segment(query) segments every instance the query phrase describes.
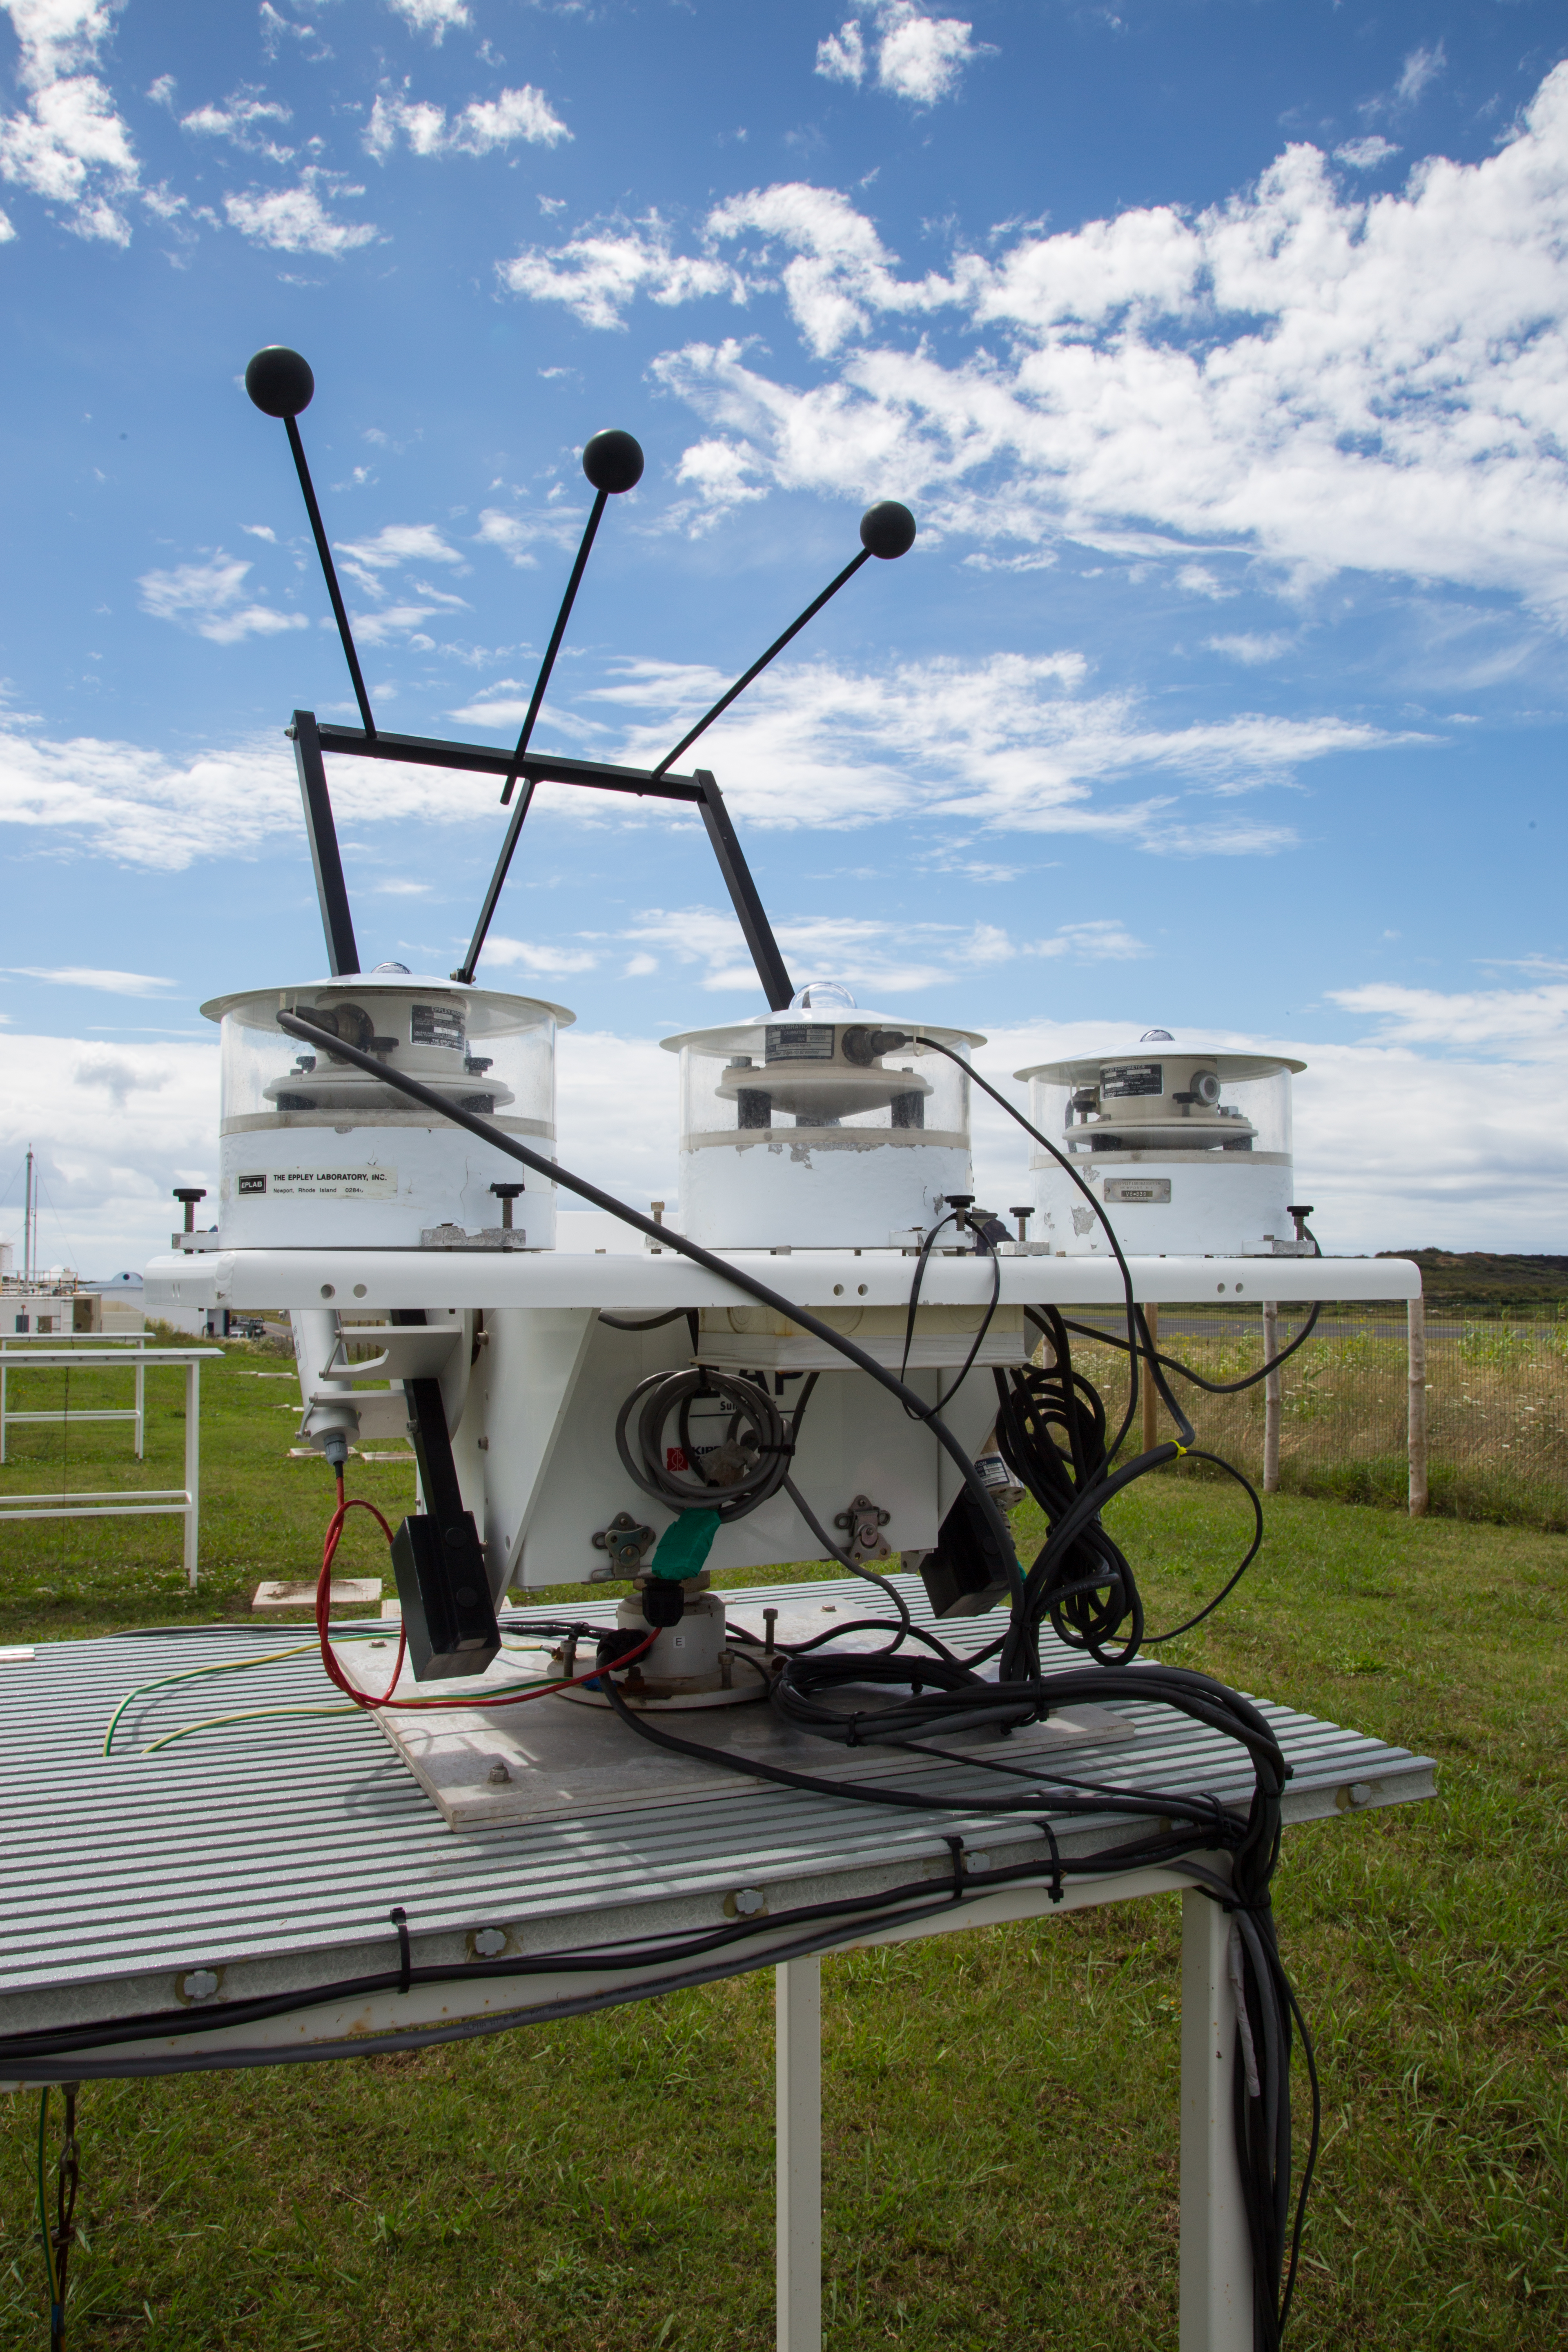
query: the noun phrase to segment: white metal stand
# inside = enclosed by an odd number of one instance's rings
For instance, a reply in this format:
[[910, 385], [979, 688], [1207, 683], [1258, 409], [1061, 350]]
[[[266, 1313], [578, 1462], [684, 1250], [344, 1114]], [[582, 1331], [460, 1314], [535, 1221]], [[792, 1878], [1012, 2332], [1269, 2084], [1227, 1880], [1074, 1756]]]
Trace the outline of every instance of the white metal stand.
[[778, 2352], [820, 2352], [822, 2298], [820, 1959], [814, 1957], [781, 1964], [774, 1969], [776, 2028], [776, 2300]]
[[[1218, 1905], [1194, 1889], [1183, 1894], [1179, 2352], [1252, 2352], [1251, 2258], [1235, 2147], [1232, 2090], [1237, 2010], [1226, 1967], [1230, 1920]], [[776, 2250], [778, 2352], [822, 2352], [820, 1961], [816, 1957], [775, 1968], [776, 2063]]]
[[1237, 2013], [1226, 1963], [1231, 1920], [1220, 1906], [1197, 1890], [1187, 1890], [1183, 1897], [1180, 2197], [1180, 2352], [1250, 2352], [1253, 2341], [1251, 2256], [1236, 2152], [1233, 2095]]
[[[8, 1371], [37, 1365], [39, 1343], [24, 1338], [0, 1338], [0, 1467], [7, 1462], [7, 1427], [22, 1423], [129, 1421], [134, 1424], [134, 1456], [143, 1459], [145, 1411], [145, 1347], [140, 1335], [118, 1344], [124, 1352], [116, 1354], [113, 1365], [134, 1369], [134, 1402], [129, 1407], [108, 1409], [61, 1408], [44, 1411], [16, 1411], [8, 1404]], [[49, 1349], [58, 1353], [71, 1334], [48, 1341]], [[100, 1351], [105, 1349], [104, 1335], [93, 1334], [90, 1340]], [[72, 1349], [71, 1361], [79, 1362], [79, 1340]], [[110, 1360], [101, 1353], [93, 1357], [95, 1364]]]
[[[184, 1521], [183, 1561], [188, 1587], [195, 1589], [198, 1581], [200, 1445], [200, 1361], [222, 1355], [220, 1349], [159, 1349], [140, 1352], [137, 1359], [138, 1412], [141, 1404], [145, 1368], [183, 1366], [185, 1375], [184, 1486], [180, 1489], [133, 1489], [110, 1493], [73, 1492], [0, 1496], [0, 1523], [61, 1517], [95, 1518], [121, 1516], [180, 1515]], [[47, 1350], [28, 1353], [28, 1369], [115, 1365], [125, 1368], [126, 1356], [102, 1350], [90, 1352]], [[70, 1419], [132, 1417], [126, 1414], [70, 1415]], [[9, 1418], [60, 1418], [14, 1414]]]

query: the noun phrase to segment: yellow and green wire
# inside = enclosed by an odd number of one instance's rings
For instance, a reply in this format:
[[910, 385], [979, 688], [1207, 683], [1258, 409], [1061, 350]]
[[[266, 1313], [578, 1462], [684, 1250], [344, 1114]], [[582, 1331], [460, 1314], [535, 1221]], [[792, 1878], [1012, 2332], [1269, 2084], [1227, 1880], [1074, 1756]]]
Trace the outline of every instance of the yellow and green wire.
[[[311, 1641], [272, 1653], [188, 1669], [133, 1688], [117, 1706], [107, 1727], [101, 1755], [110, 1758], [114, 1734], [125, 1712], [136, 1699], [156, 1690], [197, 1678], [237, 1672], [316, 1653], [317, 1644]], [[283, 1707], [240, 1711], [191, 1723], [150, 1743], [140, 1753], [149, 1755], [195, 1732], [245, 1721], [304, 1715], [338, 1716], [363, 1711], [351, 1702], [343, 1706], [303, 1704]], [[337, 1640], [386, 1640], [386, 1634], [342, 1634]], [[537, 1649], [546, 1644], [526, 1642], [516, 1645], [503, 1644], [503, 1648]], [[399, 1704], [411, 1708], [428, 1703], [409, 1699]]]

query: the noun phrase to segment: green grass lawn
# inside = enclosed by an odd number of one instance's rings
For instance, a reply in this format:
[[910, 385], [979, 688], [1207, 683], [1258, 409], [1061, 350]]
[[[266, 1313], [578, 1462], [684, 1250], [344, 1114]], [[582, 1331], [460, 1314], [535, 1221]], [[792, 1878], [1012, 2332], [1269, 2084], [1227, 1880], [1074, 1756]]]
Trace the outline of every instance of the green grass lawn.
[[[1217, 1621], [1178, 1646], [1181, 1663], [1436, 1757], [1436, 1802], [1289, 1831], [1276, 1888], [1282, 1944], [1315, 2035], [1324, 2076], [1326, 2146], [1290, 2342], [1322, 2352], [1553, 2347], [1568, 2341], [1568, 1985], [1563, 1643], [1568, 1538], [1287, 1496], [1271, 1502], [1264, 1555]], [[414, 2056], [83, 2088], [83, 2242], [73, 2260], [72, 2339], [80, 2346], [416, 2352], [532, 2347], [688, 2352], [772, 2345], [772, 1980], [761, 1975], [665, 2001]], [[825, 1964], [826, 2339], [831, 2348], [900, 2343], [915, 2352], [1144, 2352], [1175, 2346], [1179, 1908], [1173, 1898], [834, 1959]], [[205, 1376], [203, 1587], [184, 1591], [177, 1522], [44, 1523], [0, 1529], [0, 1643], [240, 1614], [258, 1577], [311, 1572], [330, 1498], [321, 1465], [289, 1462], [284, 1360], [239, 1347]], [[1244, 1525], [1240, 1501], [1196, 1477], [1163, 1475], [1116, 1504], [1114, 1524], [1141, 1569], [1156, 1630], [1220, 1580]], [[47, 2341], [30, 2177], [37, 2098], [0, 2099], [0, 2346]], [[144, 1484], [178, 1484], [183, 1432], [174, 1376], [156, 1384]], [[113, 1430], [73, 1435], [71, 1485], [108, 1485], [129, 1470], [129, 1440]], [[21, 1434], [5, 1490], [60, 1484], [59, 1437]], [[350, 1483], [395, 1517], [413, 1491], [407, 1465], [352, 1466]], [[344, 1568], [383, 1571], [368, 1535], [355, 1531]]]

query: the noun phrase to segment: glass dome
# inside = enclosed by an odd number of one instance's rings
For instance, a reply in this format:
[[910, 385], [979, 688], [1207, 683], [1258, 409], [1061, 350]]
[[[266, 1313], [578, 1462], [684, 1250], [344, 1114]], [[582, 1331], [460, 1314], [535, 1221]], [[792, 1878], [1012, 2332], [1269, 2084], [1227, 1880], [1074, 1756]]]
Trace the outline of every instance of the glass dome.
[[[716, 1246], [887, 1247], [896, 1236], [934, 1222], [939, 1200], [972, 1190], [968, 1055], [980, 1034], [848, 1007], [851, 1019], [826, 1018], [821, 988], [812, 989], [812, 1006], [759, 1014], [734, 1024], [692, 1032], [662, 1041], [680, 1060], [681, 1220], [686, 1232]], [[953, 1049], [959, 1062], [914, 1043], [917, 1032]]]
[[[1287, 1056], [1208, 1048], [1151, 1030], [1127, 1045], [1017, 1071], [1030, 1087], [1030, 1119], [1090, 1185], [1128, 1252], [1153, 1255], [1261, 1255], [1295, 1252], [1294, 1225], [1288, 1208], [1294, 1192], [1290, 1081], [1306, 1065]], [[1110, 1252], [1104, 1223], [1052, 1154], [1035, 1145], [1030, 1159], [1037, 1246], [1067, 1255]]]
[[[489, 1187], [521, 1177], [520, 1165], [460, 1129], [437, 1120], [394, 1087], [323, 1046], [304, 1045], [278, 1028], [279, 1012], [297, 1012], [339, 1038], [554, 1157], [554, 1036], [575, 1016], [552, 1003], [385, 969], [300, 986], [233, 994], [202, 1006], [221, 1029], [221, 1234], [226, 1246], [313, 1246], [323, 1239], [359, 1246], [419, 1246], [437, 1228], [452, 1237], [504, 1230], [500, 1204]], [[527, 1211], [513, 1221], [531, 1246], [553, 1246], [554, 1189], [525, 1178]]]

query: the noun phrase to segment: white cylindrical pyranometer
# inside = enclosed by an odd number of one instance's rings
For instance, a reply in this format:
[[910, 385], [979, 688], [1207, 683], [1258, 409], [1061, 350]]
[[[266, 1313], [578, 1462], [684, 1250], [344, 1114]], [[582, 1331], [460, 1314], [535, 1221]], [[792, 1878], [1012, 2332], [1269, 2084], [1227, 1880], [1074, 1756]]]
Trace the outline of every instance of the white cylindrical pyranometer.
[[951, 1047], [966, 1061], [980, 1034], [858, 1010], [844, 991], [817, 989], [803, 1005], [666, 1039], [664, 1048], [680, 1056], [679, 1220], [687, 1235], [718, 1248], [888, 1248], [930, 1229], [951, 1196], [973, 1193], [969, 1080], [965, 1068], [914, 1043], [918, 1032]]
[[[1290, 1081], [1306, 1065], [1272, 1054], [1205, 1049], [1155, 1030], [1128, 1046], [1020, 1070], [1015, 1076], [1030, 1083], [1030, 1119], [1068, 1158], [1108, 1213], [1128, 1255], [1273, 1255], [1295, 1253]], [[1036, 1245], [1068, 1256], [1110, 1254], [1103, 1223], [1056, 1160], [1036, 1145], [1030, 1158]]]
[[[459, 1106], [479, 1113], [552, 1160], [555, 1155], [554, 1054], [556, 1031], [575, 1017], [555, 1004], [384, 968], [368, 973], [221, 997], [201, 1008], [221, 1028], [220, 1231], [225, 1248], [482, 1246], [553, 1248], [556, 1189], [466, 1130], [435, 1118], [390, 1085], [321, 1047], [303, 1046], [277, 1026], [279, 1012], [297, 1013]], [[490, 1186], [521, 1182], [525, 1188], [505, 1209]]]

